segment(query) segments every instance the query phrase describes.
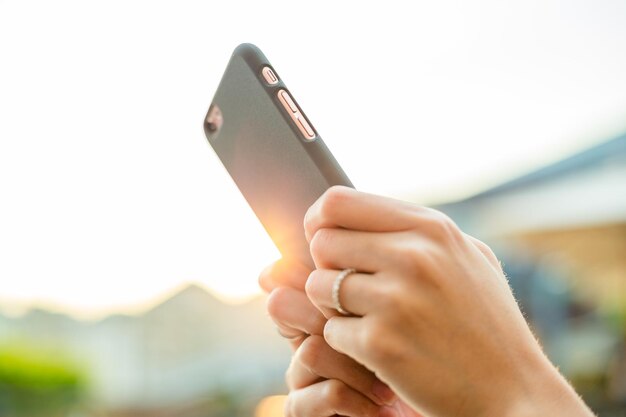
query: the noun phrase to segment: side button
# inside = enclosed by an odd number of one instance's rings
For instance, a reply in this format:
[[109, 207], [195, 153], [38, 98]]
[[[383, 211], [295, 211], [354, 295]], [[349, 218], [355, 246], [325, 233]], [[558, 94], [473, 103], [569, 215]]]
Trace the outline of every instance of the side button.
[[311, 127], [307, 121], [301, 113], [298, 113], [296, 117], [297, 117], [298, 126], [300, 130], [305, 137], [306, 138], [310, 140], [315, 138], [315, 134]]
[[281, 90], [278, 92], [278, 96], [283, 105], [288, 110], [294, 113], [298, 112], [298, 109], [294, 102], [287, 92], [285, 90]]
[[262, 74], [264, 78], [268, 84], [273, 85], [278, 83], [278, 78], [271, 68], [266, 66], [262, 70]]
[[293, 122], [298, 128], [306, 140], [313, 140], [316, 136], [314, 131], [303, 115], [298, 108], [293, 100], [290, 96], [286, 91], [282, 89], [278, 91], [277, 96], [279, 100], [285, 109], [289, 114]]

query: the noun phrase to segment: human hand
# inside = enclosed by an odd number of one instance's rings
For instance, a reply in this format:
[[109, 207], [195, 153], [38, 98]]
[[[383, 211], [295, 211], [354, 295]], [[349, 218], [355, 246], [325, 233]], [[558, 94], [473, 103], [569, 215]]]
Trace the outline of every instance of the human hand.
[[352, 317], [331, 317], [325, 325], [324, 336], [329, 345], [372, 370], [414, 409], [433, 416], [591, 416], [590, 412], [546, 358], [520, 312], [496, 257], [485, 244], [464, 234], [450, 219], [437, 211], [381, 197], [361, 193], [345, 187], [332, 187], [309, 209], [305, 221], [305, 231], [317, 269], [311, 273], [306, 284], [306, 293], [318, 308], [335, 308], [331, 295], [334, 281], [341, 269], [355, 268], [358, 272], [347, 276], [340, 289], [340, 300], [343, 308], [353, 313]]
[[267, 301], [267, 309], [278, 330], [279, 334], [288, 340], [294, 352], [309, 334], [322, 335], [326, 319], [320, 311], [313, 305], [304, 292], [305, 283], [311, 271], [307, 266], [296, 261], [282, 259], [266, 267], [259, 276], [259, 284], [263, 290], [269, 294]]
[[[311, 302], [304, 293], [304, 286], [310, 272], [304, 265], [286, 260], [281, 260], [266, 268], [259, 277], [260, 286], [270, 294], [267, 305], [271, 317], [278, 327], [280, 333], [289, 340], [295, 352], [286, 375], [286, 379], [290, 392], [286, 409], [288, 417], [301, 416], [320, 417], [338, 414], [359, 417], [378, 416], [421, 417], [400, 401], [396, 401], [396, 395], [370, 371], [350, 358], [331, 349], [322, 336], [326, 318]], [[381, 407], [386, 404], [393, 407]]]

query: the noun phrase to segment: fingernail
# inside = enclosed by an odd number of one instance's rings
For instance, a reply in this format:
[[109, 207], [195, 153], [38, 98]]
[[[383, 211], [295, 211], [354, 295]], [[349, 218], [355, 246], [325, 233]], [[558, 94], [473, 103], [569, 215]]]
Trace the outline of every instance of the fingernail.
[[386, 406], [384, 406], [380, 408], [379, 413], [379, 417], [399, 417], [398, 413], [394, 408]]
[[392, 404], [396, 397], [394, 392], [385, 384], [379, 380], [376, 380], [372, 387], [372, 391], [373, 395], [377, 397], [381, 402], [383, 404]]

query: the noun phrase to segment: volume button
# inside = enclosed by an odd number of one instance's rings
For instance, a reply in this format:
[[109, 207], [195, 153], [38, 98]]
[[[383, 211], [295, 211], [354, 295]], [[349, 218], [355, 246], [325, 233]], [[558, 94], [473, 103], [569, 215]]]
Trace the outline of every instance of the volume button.
[[293, 122], [297, 126], [299, 130], [306, 140], [314, 140], [316, 136], [314, 131], [301, 112], [300, 112], [295, 103], [288, 93], [284, 90], [280, 90], [277, 94], [279, 100], [285, 109], [289, 114]]
[[305, 118], [301, 113], [297, 113], [299, 114], [296, 114], [296, 119], [298, 123], [298, 126], [305, 137], [310, 140], [311, 139], [315, 138], [315, 134], [311, 127]]
[[281, 101], [285, 107], [293, 113], [299, 112], [298, 111], [298, 109], [295, 103], [289, 95], [285, 90], [281, 90], [278, 92], [278, 96]]

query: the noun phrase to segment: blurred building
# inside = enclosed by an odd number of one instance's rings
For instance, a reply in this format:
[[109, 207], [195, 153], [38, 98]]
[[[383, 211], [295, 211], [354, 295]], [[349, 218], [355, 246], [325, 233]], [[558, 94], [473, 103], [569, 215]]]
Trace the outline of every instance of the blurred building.
[[461, 201], [440, 205], [440, 209], [447, 213], [465, 230], [491, 244], [502, 261], [516, 296], [549, 355], [576, 384], [586, 398], [599, 411], [608, 410], [600, 415], [612, 415], [610, 409], [626, 409], [626, 379], [620, 370], [626, 369], [626, 351], [624, 345], [626, 330], [626, 134]]
[[569, 284], [574, 286], [581, 297], [607, 310], [624, 310], [626, 302], [626, 135], [624, 135], [462, 201], [446, 204], [440, 207], [470, 233], [491, 242], [503, 244], [511, 248], [515, 245], [530, 256], [539, 256], [546, 262], [552, 259], [563, 266], [567, 265], [576, 272], [569, 274]]

